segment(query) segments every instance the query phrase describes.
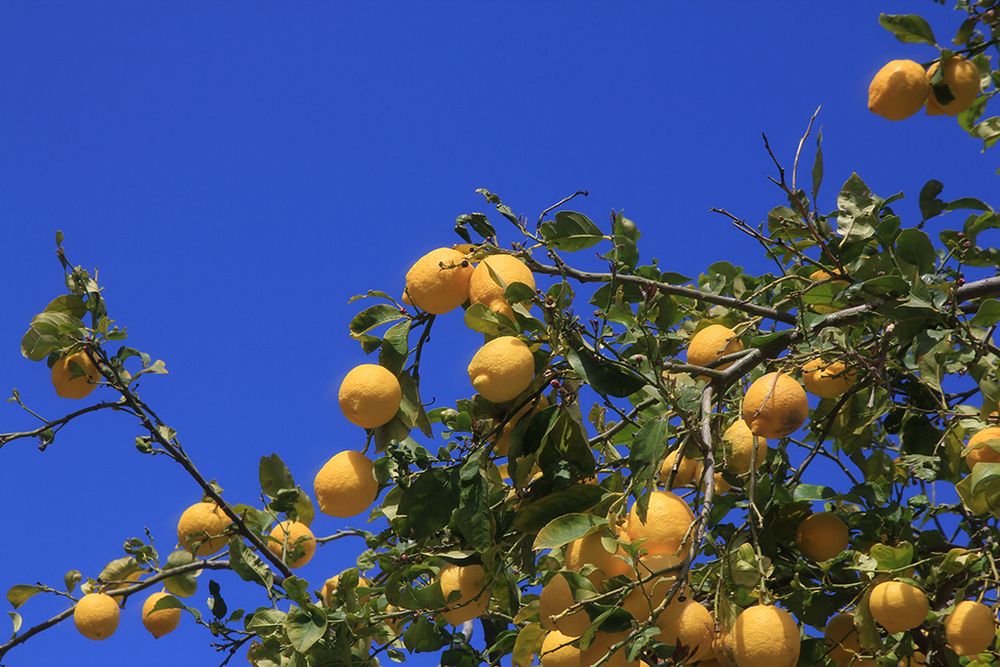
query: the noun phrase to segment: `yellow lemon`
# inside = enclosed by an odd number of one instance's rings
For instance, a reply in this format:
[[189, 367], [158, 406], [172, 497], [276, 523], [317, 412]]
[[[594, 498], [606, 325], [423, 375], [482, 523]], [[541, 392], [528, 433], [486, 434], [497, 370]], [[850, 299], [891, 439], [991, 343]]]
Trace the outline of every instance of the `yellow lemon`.
[[787, 612], [774, 606], [761, 605], [747, 608], [737, 618], [732, 629], [731, 638], [734, 656], [739, 667], [793, 667], [797, 664], [800, 651], [800, 638], [799, 629], [793, 617]]
[[[533, 290], [536, 286], [533, 274], [523, 262], [515, 257], [505, 254], [489, 255], [474, 268], [469, 284], [469, 297], [472, 303], [481, 303], [493, 311], [504, 315], [513, 320], [514, 316], [510, 305], [505, 296], [505, 288], [513, 283], [523, 283]], [[503, 286], [497, 283], [492, 274], [496, 275], [502, 282]]]
[[283, 559], [291, 569], [305, 566], [314, 556], [317, 544], [314, 534], [306, 524], [296, 521], [286, 521], [278, 523], [272, 530], [267, 543], [268, 548], [275, 554]]
[[828, 621], [824, 635], [830, 658], [838, 667], [845, 667], [849, 664], [853, 667], [877, 667], [874, 660], [857, 658], [857, 654], [861, 653], [860, 640], [851, 614], [842, 613], [834, 616]]
[[[594, 665], [607, 654], [617, 644], [627, 639], [631, 633], [627, 631], [614, 633], [596, 632], [590, 645], [581, 652], [581, 666]], [[607, 667], [638, 667], [639, 661], [628, 662], [627, 657], [627, 648], [623, 646], [614, 650], [606, 661], [601, 664]]]
[[351, 423], [367, 429], [379, 427], [391, 421], [399, 409], [402, 396], [401, 388], [398, 379], [391, 371], [377, 364], [361, 364], [350, 371], [340, 385], [338, 396], [339, 404], [344, 415]]
[[74, 608], [74, 622], [79, 632], [85, 637], [92, 640], [103, 640], [111, 636], [118, 627], [120, 618], [120, 610], [118, 604], [111, 596], [101, 593], [89, 593], [81, 598]]
[[[697, 331], [690, 341], [687, 352], [687, 362], [692, 365], [707, 367], [721, 357], [743, 350], [743, 345], [734, 330], [720, 324], [711, 324]], [[714, 368], [717, 370], [723, 370], [731, 364], [727, 363]]]
[[177, 608], [163, 609], [157, 611], [153, 610], [158, 601], [168, 596], [165, 592], [156, 592], [147, 597], [142, 607], [142, 622], [145, 628], [157, 639], [175, 630], [179, 625], [181, 618], [181, 610]]
[[540, 660], [542, 667], [581, 667], [580, 654], [580, 649], [572, 644], [575, 638], [555, 630], [547, 633], [543, 640], [540, 653]]
[[992, 610], [982, 603], [966, 600], [959, 603], [945, 621], [945, 629], [948, 646], [960, 656], [970, 656], [986, 651], [992, 642], [996, 629], [996, 621]]
[[96, 387], [96, 383], [101, 380], [101, 375], [85, 351], [81, 351], [61, 358], [51, 368], [51, 380], [57, 395], [62, 398], [81, 399], [89, 395]]
[[878, 584], [872, 589], [869, 601], [869, 609], [875, 621], [890, 633], [894, 634], [915, 628], [923, 623], [929, 610], [929, 604], [926, 595], [918, 588], [904, 582], [894, 581], [887, 581]]
[[588, 613], [581, 607], [576, 611], [553, 619], [577, 603], [567, 580], [562, 574], [557, 573], [543, 586], [539, 600], [539, 616], [542, 627], [548, 630], [557, 630], [565, 635], [579, 637], [587, 630], [591, 622]]
[[889, 120], [898, 121], [910, 117], [919, 111], [930, 94], [931, 89], [927, 75], [920, 63], [910, 60], [892, 60], [876, 73], [869, 86], [868, 108], [873, 112]]
[[349, 518], [362, 513], [374, 503], [378, 494], [378, 483], [374, 475], [374, 463], [362, 453], [350, 450], [340, 452], [327, 461], [314, 478], [314, 493], [321, 512], [327, 515], [342, 518]]
[[[703, 464], [699, 461], [683, 457], [679, 465], [671, 488], [677, 488], [692, 485], [696, 485], [700, 483], [702, 475]], [[677, 459], [678, 450], [673, 450], [666, 458], [660, 468], [659, 477], [662, 483], [666, 484]]]
[[652, 554], [658, 554], [672, 557], [674, 564], [680, 564], [685, 559], [690, 541], [690, 534], [694, 516], [688, 504], [678, 496], [668, 491], [654, 491], [650, 493], [646, 522], [640, 519], [637, 505], [633, 505], [627, 518], [625, 526], [625, 533], [630, 541], [644, 540], [642, 546]]
[[468, 366], [468, 375], [476, 391], [485, 398], [495, 403], [501, 403], [514, 399], [529, 386], [534, 376], [534, 360], [529, 346], [515, 336], [501, 336], [486, 343], [476, 352]]
[[504, 426], [494, 448], [494, 452], [499, 456], [507, 456], [509, 451], [511, 433], [522, 418], [529, 414], [539, 411], [549, 406], [549, 401], [544, 395], [540, 395], [536, 400], [526, 405], [508, 420]]
[[[321, 590], [320, 596], [323, 604], [327, 606], [331, 606], [333, 600], [333, 596], [339, 586], [340, 575], [338, 574], [326, 580]], [[358, 584], [358, 588], [369, 588], [373, 585], [366, 577], [359, 577]], [[358, 594], [359, 601], [365, 603], [371, 599], [370, 593]]]
[[691, 599], [673, 600], [656, 619], [656, 626], [661, 630], [656, 640], [678, 647], [677, 657], [683, 656], [688, 663], [714, 657], [713, 641], [715, 634], [715, 625], [711, 613], [701, 604]]
[[737, 419], [727, 428], [722, 437], [723, 445], [726, 461], [726, 468], [730, 473], [738, 475], [749, 474], [752, 461], [755, 469], [759, 469], [766, 462], [768, 442], [764, 437], [758, 436], [756, 452], [753, 451], [754, 436], [746, 422], [741, 419]]
[[609, 552], [604, 547], [602, 543], [602, 533], [591, 533], [568, 544], [565, 548], [564, 560], [566, 568], [573, 571], [580, 571], [585, 565], [592, 565], [598, 569], [587, 576], [595, 587], [599, 587], [607, 578], [628, 574], [632, 570], [625, 561]]
[[976, 463], [983, 462], [991, 463], [1000, 462], [1000, 453], [985, 443], [991, 440], [996, 440], [1000, 441], [1000, 427], [993, 426], [983, 429], [974, 434], [970, 439], [968, 445], [969, 451], [966, 455], [966, 461], [971, 471]]
[[470, 280], [474, 269], [460, 251], [452, 248], [438, 248], [424, 255], [407, 271], [405, 293], [411, 303], [431, 314], [444, 314], [462, 305], [468, 298]]
[[752, 383], [745, 394], [742, 404], [742, 417], [754, 434], [767, 438], [781, 438], [791, 434], [803, 424], [808, 414], [808, 401], [804, 390], [792, 377], [780, 372], [772, 372], [762, 376]]
[[621, 606], [637, 620], [644, 623], [662, 603], [676, 581], [676, 577], [662, 571], [676, 567], [675, 559], [669, 554], [646, 554], [639, 561], [638, 565], [634, 571], [629, 572], [629, 578], [634, 581], [638, 579], [643, 580], [642, 584], [631, 589], [624, 598]]
[[178, 543], [196, 556], [203, 557], [216, 553], [226, 546], [228, 539], [226, 532], [232, 521], [215, 502], [198, 502], [186, 509], [182, 514], [178, 522]]
[[822, 398], [835, 398], [847, 392], [856, 382], [856, 373], [849, 370], [843, 362], [835, 361], [828, 363], [819, 358], [815, 358], [806, 363], [802, 368], [804, 388], [811, 393]]
[[841, 519], [834, 514], [825, 512], [812, 514], [802, 521], [797, 530], [796, 541], [800, 551], [812, 560], [819, 562], [825, 561], [835, 557], [847, 549], [849, 541], [849, 532], [847, 527]]
[[[946, 61], [941, 82], [947, 85], [954, 99], [946, 104], [941, 104], [937, 99], [932, 86], [927, 103], [927, 115], [944, 115], [955, 116], [968, 109], [979, 95], [981, 83], [978, 67], [972, 62], [967, 60], [961, 56], [952, 56]], [[927, 70], [928, 81], [939, 70], [939, 62], [934, 62]]]
[[[440, 568], [439, 581], [446, 606], [442, 616], [450, 624], [457, 625], [473, 619], [485, 613], [488, 607], [490, 597], [489, 584], [482, 566], [477, 564], [463, 566], [449, 563]], [[452, 600], [452, 593], [459, 592], [457, 597]]]

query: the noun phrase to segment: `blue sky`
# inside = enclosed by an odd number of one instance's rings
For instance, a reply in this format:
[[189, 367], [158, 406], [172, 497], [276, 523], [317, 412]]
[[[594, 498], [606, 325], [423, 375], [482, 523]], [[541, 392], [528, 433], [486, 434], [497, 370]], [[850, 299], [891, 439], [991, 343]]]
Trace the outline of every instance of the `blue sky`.
[[[821, 103], [826, 160], [825, 209], [831, 209], [838, 186], [856, 169], [878, 194], [909, 193], [898, 209], [912, 216], [920, 186], [932, 177], [945, 182], [945, 197], [988, 196], [996, 189], [996, 153], [984, 155], [949, 119], [918, 117], [896, 125], [871, 115], [864, 106], [868, 80], [891, 57], [932, 58], [929, 48], [899, 43], [877, 26], [877, 12], [921, 11], [937, 25], [953, 25], [958, 15], [932, 2], [715, 3], [710, 10], [676, 3], [235, 3], [6, 3], [0, 6], [0, 221], [7, 294], [0, 316], [0, 386], [18, 388], [31, 406], [51, 417], [77, 407], [54, 397], [45, 367], [22, 359], [17, 346], [31, 316], [62, 289], [52, 239], [60, 228], [73, 261], [100, 268], [113, 316], [129, 327], [131, 344], [166, 360], [171, 375], [145, 382], [144, 395], [178, 432], [203, 472], [219, 480], [234, 501], [256, 497], [258, 457], [279, 451], [304, 487], [329, 455], [363, 444], [363, 433], [340, 416], [334, 393], [341, 377], [364, 357], [345, 326], [356, 308], [347, 298], [371, 288], [399, 292], [408, 265], [427, 249], [456, 242], [450, 229], [457, 214], [487, 208], [474, 188], [486, 186], [530, 216], [577, 188], [592, 194], [577, 206], [602, 223], [611, 208], [624, 209], [643, 232], [642, 250], [672, 270], [692, 275], [718, 259], [766, 271], [755, 245], [707, 210], [718, 205], [757, 223], [782, 197], [765, 179], [770, 167], [759, 136], [763, 130], [787, 163], [812, 110]], [[22, 441], [0, 451], [0, 490], [10, 518], [0, 565], [2, 583], [59, 582], [71, 567], [92, 575], [121, 552], [122, 541], [149, 526], [164, 554], [172, 547], [177, 517], [200, 494], [180, 470], [134, 451], [135, 428], [122, 417], [98, 416], [68, 430], [44, 454]], [[129, 606], [120, 633], [106, 643], [87, 642], [67, 623], [8, 655], [10, 665], [101, 664], [173, 665], [181, 655], [194, 664], [214, 664], [208, 634], [190, 624], [156, 643], [141, 630], [136, 604]], [[471, 393], [464, 366], [480, 340], [453, 317], [436, 325], [424, 394], [445, 402]], [[342, 541], [323, 549], [302, 574], [317, 581], [351, 564], [359, 545]], [[50, 615], [59, 604], [35, 598], [22, 609], [28, 625]], [[0, 405], [0, 431], [24, 428], [27, 415]], [[315, 528], [325, 534], [351, 523], [320, 517]], [[413, 663], [437, 664], [431, 655]]]

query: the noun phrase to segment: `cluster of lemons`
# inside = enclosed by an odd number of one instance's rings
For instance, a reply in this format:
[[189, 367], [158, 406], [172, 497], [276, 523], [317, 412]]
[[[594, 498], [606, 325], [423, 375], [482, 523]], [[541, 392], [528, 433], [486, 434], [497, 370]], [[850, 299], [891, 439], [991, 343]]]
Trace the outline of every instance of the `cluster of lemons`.
[[953, 98], [946, 102], [941, 101], [931, 83], [938, 71], [940, 65], [936, 62], [926, 69], [915, 61], [903, 59], [892, 60], [879, 70], [871, 81], [869, 88], [868, 106], [871, 111], [889, 120], [897, 121], [911, 117], [926, 105], [926, 114], [956, 116], [970, 107], [979, 95], [981, 88], [980, 74], [977, 65], [961, 56], [955, 55], [946, 60], [940, 82], [946, 84]]

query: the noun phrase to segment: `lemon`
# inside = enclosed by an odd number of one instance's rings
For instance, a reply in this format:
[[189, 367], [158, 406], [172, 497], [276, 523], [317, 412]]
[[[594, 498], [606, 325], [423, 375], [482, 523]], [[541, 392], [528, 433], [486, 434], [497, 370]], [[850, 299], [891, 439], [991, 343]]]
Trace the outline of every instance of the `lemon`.
[[[703, 464], [699, 461], [683, 457], [682, 458], [673, 481], [672, 489], [691, 485], [698, 485], [701, 480], [703, 468]], [[666, 484], [670, 474], [677, 459], [678, 450], [673, 450], [666, 458], [660, 468], [659, 473], [659, 478], [662, 483]]]
[[650, 492], [646, 521], [640, 519], [637, 505], [633, 505], [625, 522], [625, 533], [630, 541], [643, 540], [643, 547], [653, 554], [666, 555], [676, 565], [681, 563], [685, 559], [690, 541], [690, 532], [694, 517], [690, 508], [684, 500], [670, 491], [657, 491]]
[[[339, 586], [340, 575], [338, 574], [330, 578], [325, 581], [320, 594], [322, 603], [327, 606], [331, 606], [333, 601], [333, 597]], [[359, 577], [357, 588], [371, 588], [372, 584], [366, 577]], [[358, 598], [361, 603], [365, 603], [369, 601], [371, 597], [370, 593], [358, 594]]]
[[85, 351], [81, 351], [61, 358], [51, 368], [51, 380], [57, 395], [62, 398], [81, 399], [89, 395], [96, 387], [96, 383], [101, 380], [101, 375]]
[[590, 534], [571, 542], [565, 547], [564, 561], [566, 568], [572, 571], [581, 571], [585, 565], [592, 565], [597, 569], [588, 576], [589, 580], [598, 588], [608, 578], [626, 574], [632, 570], [625, 561], [605, 549], [602, 543], [602, 536], [599, 532]]
[[756, 452], [753, 451], [754, 436], [746, 422], [741, 419], [736, 419], [724, 432], [722, 437], [726, 468], [731, 474], [741, 475], [749, 473], [752, 461], [755, 469], [759, 469], [766, 461], [768, 444], [764, 437], [757, 437], [757, 445]]
[[926, 595], [918, 588], [904, 582], [894, 581], [887, 581], [878, 584], [871, 591], [869, 602], [869, 609], [875, 621], [890, 633], [894, 634], [915, 628], [923, 623], [929, 610], [929, 604]]
[[272, 530], [267, 543], [268, 548], [275, 554], [283, 559], [290, 568], [297, 568], [308, 564], [314, 556], [317, 544], [314, 534], [306, 524], [296, 521], [286, 521], [278, 523]]
[[737, 618], [732, 629], [731, 636], [734, 657], [739, 667], [793, 667], [797, 664], [800, 651], [800, 640], [799, 629], [795, 621], [789, 613], [774, 606], [761, 605], [747, 608]]
[[[810, 273], [810, 279], [817, 282], [823, 282], [839, 276], [839, 274], [832, 274], [824, 270], [820, 269]], [[822, 304], [811, 304], [810, 309], [817, 313], [826, 314], [836, 312], [840, 309], [835, 306]], [[841, 290], [847, 287], [849, 283], [843, 280], [832, 280], [830, 285]]]
[[[946, 104], [941, 104], [937, 99], [932, 86], [928, 99], [926, 111], [930, 115], [944, 115], [955, 116], [968, 109], [979, 95], [981, 87], [980, 74], [977, 66], [961, 56], [952, 56], [946, 61], [941, 82], [947, 85], [954, 99]], [[939, 70], [939, 63], [935, 62], [927, 70], [928, 80]]]
[[407, 272], [405, 293], [411, 303], [431, 314], [444, 314], [462, 305], [468, 298], [470, 281], [473, 271], [472, 267], [459, 250], [448, 248], [438, 248], [422, 256]]
[[348, 450], [340, 452], [327, 461], [314, 478], [314, 492], [320, 511], [327, 515], [340, 518], [349, 518], [362, 513], [374, 503], [378, 494], [378, 483], [374, 475], [374, 463], [361, 452]]
[[575, 639], [556, 630], [547, 633], [543, 640], [540, 652], [540, 660], [542, 667], [580, 667], [580, 649], [571, 644]]
[[[612, 633], [597, 631], [594, 636], [589, 646], [581, 652], [581, 667], [585, 666], [594, 665], [610, 651], [612, 647], [628, 638], [631, 633], [627, 631]], [[626, 653], [627, 648], [623, 646], [615, 650], [602, 665], [606, 667], [638, 667], [639, 661], [628, 662]]]
[[[505, 288], [513, 283], [523, 283], [533, 290], [536, 286], [533, 274], [523, 262], [515, 257], [505, 254], [489, 255], [474, 268], [469, 284], [469, 298], [472, 303], [481, 303], [492, 310], [514, 320], [514, 315], [510, 305], [505, 296]], [[503, 285], [498, 284], [490, 270], [502, 281]]]
[[152, 611], [159, 600], [168, 597], [167, 593], [157, 592], [147, 597], [142, 607], [142, 622], [145, 628], [157, 639], [175, 630], [179, 625], [181, 618], [181, 610], [177, 608], [162, 609], [157, 611]]
[[103, 640], [111, 636], [118, 627], [120, 618], [120, 610], [118, 604], [111, 596], [101, 593], [90, 593], [83, 596], [75, 606], [73, 615], [75, 624], [79, 632], [85, 637], [92, 640]]
[[219, 506], [212, 502], [198, 502], [186, 509], [182, 514], [178, 522], [178, 543], [196, 556], [203, 557], [216, 553], [226, 546], [228, 539], [226, 531], [232, 522]]
[[541, 410], [549, 406], [549, 400], [542, 394], [538, 399], [524, 406], [514, 415], [505, 424], [494, 448], [494, 452], [499, 456], [507, 456], [509, 451], [510, 441], [510, 436], [512, 432], [521, 419], [528, 415]]
[[931, 93], [931, 89], [927, 75], [920, 63], [910, 60], [892, 60], [876, 73], [869, 86], [868, 108], [873, 112], [889, 120], [896, 121], [905, 119], [918, 112]]
[[655, 622], [660, 631], [656, 639], [661, 642], [679, 647], [676, 656], [683, 656], [687, 662], [694, 662], [714, 657], [715, 652], [713, 645], [715, 626], [711, 613], [701, 604], [691, 599], [673, 600], [657, 618]]
[[634, 587], [625, 595], [621, 606], [637, 620], [644, 623], [662, 603], [676, 581], [676, 577], [663, 571], [676, 567], [675, 559], [669, 554], [646, 554], [640, 558], [637, 568], [627, 574], [633, 581], [637, 579], [644, 580], [642, 584]]
[[808, 414], [808, 402], [805, 392], [799, 383], [784, 373], [772, 372], [762, 376], [751, 384], [744, 397], [742, 405], [742, 417], [754, 434], [767, 438], [782, 438], [794, 432], [803, 424]]
[[982, 603], [968, 600], [958, 603], [953, 611], [945, 621], [945, 629], [948, 646], [959, 656], [971, 656], [987, 650], [995, 636], [996, 622], [992, 610]]
[[842, 613], [834, 616], [828, 621], [824, 634], [829, 657], [838, 667], [845, 667], [849, 664], [853, 667], [877, 667], [874, 660], [857, 658], [861, 650], [859, 637], [851, 614]]
[[1000, 441], [1000, 427], [993, 426], [983, 429], [974, 434], [970, 439], [968, 445], [969, 452], [966, 455], [966, 461], [971, 471], [976, 463], [983, 462], [991, 463], [1000, 462], [1000, 452], [996, 451], [986, 443], [991, 440], [996, 440]]
[[802, 368], [804, 388], [811, 393], [822, 398], [835, 398], [847, 392], [856, 382], [856, 373], [850, 371], [844, 363], [839, 361], [825, 362], [818, 357], [807, 362]]
[[[441, 568], [439, 575], [440, 586], [446, 603], [445, 611], [441, 614], [447, 622], [453, 625], [458, 625], [482, 615], [487, 610], [490, 596], [489, 584], [482, 566], [477, 564], [464, 566], [448, 563]], [[452, 593], [459, 592], [457, 597], [452, 600]]]
[[398, 378], [387, 369], [377, 364], [361, 364], [350, 371], [341, 383], [338, 396], [339, 404], [344, 415], [351, 423], [364, 428], [375, 428], [390, 422], [399, 409], [402, 393]]
[[[723, 356], [744, 350], [743, 345], [734, 330], [720, 324], [711, 324], [701, 329], [691, 338], [687, 352], [687, 362], [692, 365], [707, 367]], [[723, 370], [728, 367], [730, 363], [714, 367], [718, 370]]]
[[809, 558], [818, 562], [825, 561], [835, 557], [847, 549], [849, 541], [849, 532], [847, 527], [841, 519], [834, 514], [825, 512], [812, 514], [800, 523], [797, 531], [796, 540], [799, 549]]
[[539, 600], [539, 616], [542, 627], [548, 630], [557, 630], [566, 636], [579, 637], [584, 633], [590, 625], [591, 621], [586, 611], [580, 606], [577, 611], [553, 619], [577, 603], [567, 580], [561, 573], [556, 573], [542, 588]]
[[468, 366], [468, 375], [476, 391], [485, 398], [495, 403], [501, 403], [514, 399], [530, 385], [534, 375], [534, 360], [530, 348], [518, 338], [513, 336], [501, 336], [486, 343], [476, 352]]

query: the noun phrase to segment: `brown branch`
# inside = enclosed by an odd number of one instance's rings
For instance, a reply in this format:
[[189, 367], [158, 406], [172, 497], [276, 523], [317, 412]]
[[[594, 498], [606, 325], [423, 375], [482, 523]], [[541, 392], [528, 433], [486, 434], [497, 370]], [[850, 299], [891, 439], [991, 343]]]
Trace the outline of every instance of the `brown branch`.
[[53, 429], [57, 431], [74, 419], [86, 414], [106, 409], [128, 411], [122, 401], [117, 402], [103, 402], [91, 405], [54, 420], [48, 421], [38, 428], [29, 431], [15, 432], [0, 434], [0, 447], [12, 441], [19, 439], [39, 437], [47, 430]]

